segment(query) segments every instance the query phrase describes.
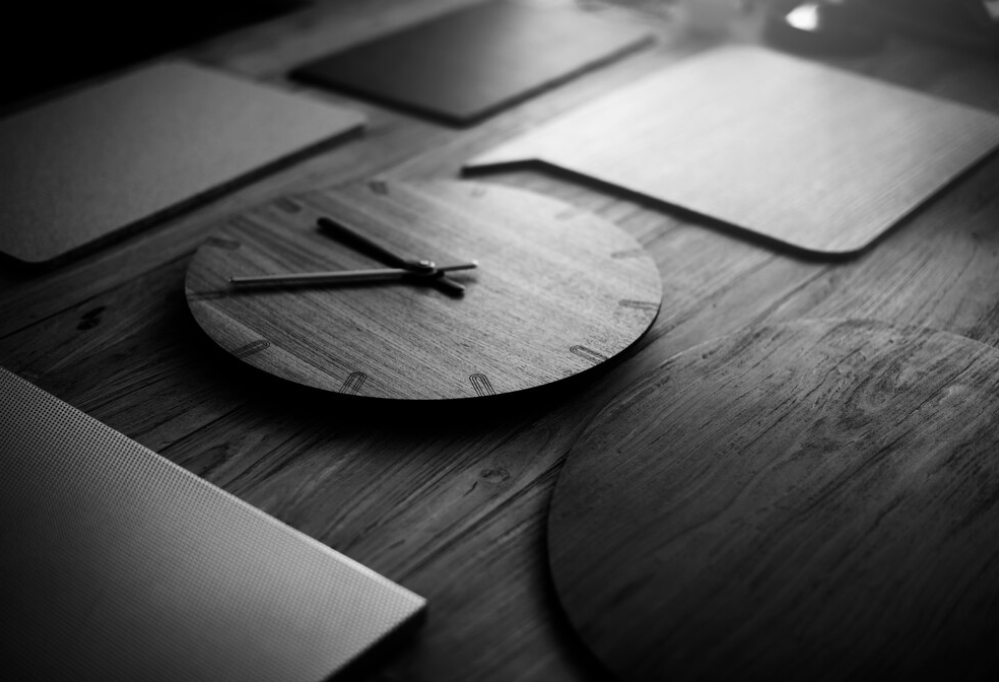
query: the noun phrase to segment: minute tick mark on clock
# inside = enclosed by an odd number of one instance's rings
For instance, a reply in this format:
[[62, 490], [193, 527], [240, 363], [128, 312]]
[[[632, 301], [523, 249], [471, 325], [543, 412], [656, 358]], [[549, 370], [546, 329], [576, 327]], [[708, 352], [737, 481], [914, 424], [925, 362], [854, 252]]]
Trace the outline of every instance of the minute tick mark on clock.
[[189, 301], [202, 301], [220, 299], [226, 298], [230, 295], [229, 291], [224, 290], [222, 291], [190, 292], [187, 293], [187, 297]]
[[236, 357], [242, 359], [266, 349], [271, 345], [269, 341], [262, 339], [260, 339], [244, 345], [231, 352]]
[[358, 393], [368, 377], [368, 375], [362, 372], [352, 372], [343, 383], [339, 390], [341, 394], [355, 395]]
[[274, 205], [284, 211], [285, 213], [294, 214], [301, 212], [302, 206], [287, 197], [282, 197], [275, 200]]
[[570, 352], [594, 364], [598, 364], [608, 360], [607, 356], [589, 348], [581, 345], [575, 345], [569, 348]]
[[654, 302], [624, 299], [624, 300], [619, 301], [618, 305], [622, 307], [631, 308], [640, 310], [655, 311], [659, 310], [659, 304]]
[[469, 375], [469, 380], [473, 388], [478, 396], [483, 397], [489, 395], [495, 395], [495, 390], [486, 375], [479, 373]]
[[206, 244], [218, 248], [229, 250], [235, 250], [241, 248], [241, 243], [236, 240], [223, 238], [217, 236], [213, 236], [206, 239]]

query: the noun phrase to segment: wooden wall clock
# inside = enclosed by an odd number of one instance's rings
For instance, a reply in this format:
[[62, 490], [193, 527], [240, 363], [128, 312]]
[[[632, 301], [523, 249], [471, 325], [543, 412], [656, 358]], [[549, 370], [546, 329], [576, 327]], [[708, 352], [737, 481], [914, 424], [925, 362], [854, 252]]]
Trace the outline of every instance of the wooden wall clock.
[[[290, 381], [333, 392], [382, 399], [433, 400], [470, 398], [509, 393], [556, 382], [601, 364], [625, 350], [649, 328], [658, 313], [662, 296], [660, 276], [652, 259], [633, 238], [608, 221], [555, 200], [518, 189], [468, 182], [443, 181], [412, 183], [372, 181], [283, 198], [225, 221], [201, 246], [189, 266], [185, 288], [189, 306], [197, 322], [218, 345], [251, 366]], [[334, 279], [345, 272], [359, 274], [363, 281], [233, 283], [231, 278], [308, 273], [332, 273]], [[434, 267], [470, 268], [474, 260], [475, 269], [458, 269], [443, 276]]]

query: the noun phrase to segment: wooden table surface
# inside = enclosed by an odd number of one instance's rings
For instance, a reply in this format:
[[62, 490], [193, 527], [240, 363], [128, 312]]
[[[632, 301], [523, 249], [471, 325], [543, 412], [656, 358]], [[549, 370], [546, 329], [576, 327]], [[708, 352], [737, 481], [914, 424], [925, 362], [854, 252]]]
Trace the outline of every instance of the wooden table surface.
[[[455, 129], [343, 96], [315, 91], [315, 96], [357, 107], [371, 119], [366, 133], [58, 270], [29, 276], [8, 270], [0, 272], [0, 364], [255, 506], [428, 598], [428, 619], [414, 637], [383, 653], [363, 677], [389, 680], [598, 680], [608, 678], [567, 625], [554, 594], [545, 556], [545, 517], [555, 479], [574, 440], [597, 411], [612, 397], [665, 359], [700, 342], [755, 325], [815, 317], [864, 318], [949, 331], [999, 346], [999, 156], [990, 157], [863, 253], [836, 261], [790, 253], [695, 216], [670, 211], [608, 188], [525, 168], [476, 178], [542, 192], [613, 220], [652, 252], [663, 278], [663, 307], [651, 331], [615, 365], [556, 388], [483, 404], [372, 407], [260, 376], [216, 348], [192, 319], [183, 294], [184, 273], [197, 247], [219, 219], [280, 195], [363, 178], [458, 178], [461, 164], [474, 155], [611, 90], [712, 45], [663, 23], [656, 46], [599, 69], [467, 129]], [[333, 51], [465, 4], [469, 0], [344, 0], [319, 4], [189, 49], [186, 56], [249, 77], [298, 89], [286, 76], [293, 67]], [[840, 67], [999, 113], [999, 61], [895, 36], [885, 51], [870, 56], [829, 60]], [[628, 18], [627, 11], [614, 7], [606, 13]]]

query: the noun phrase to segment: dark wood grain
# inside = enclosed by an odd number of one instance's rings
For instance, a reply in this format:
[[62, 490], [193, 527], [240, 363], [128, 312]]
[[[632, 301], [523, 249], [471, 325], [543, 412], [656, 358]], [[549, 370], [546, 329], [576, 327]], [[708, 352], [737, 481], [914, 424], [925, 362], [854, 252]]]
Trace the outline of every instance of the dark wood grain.
[[[604, 66], [505, 110], [470, 128], [458, 130], [330, 92], [312, 91], [312, 96], [363, 111], [369, 120], [365, 135], [268, 174], [237, 190], [52, 272], [28, 278], [0, 268], [0, 363], [255, 506], [428, 598], [430, 616], [414, 638], [381, 655], [362, 680], [606, 682], [613, 677], [590, 655], [561, 613], [547, 567], [543, 532], [549, 499], [564, 456], [596, 412], [619, 392], [670, 357], [699, 343], [755, 325], [809, 316], [866, 317], [907, 325], [928, 325], [999, 346], [999, 164], [995, 155], [947, 188], [867, 251], [836, 263], [786, 253], [710, 222], [609, 188], [526, 168], [491, 174], [488, 182], [541, 193], [615, 223], [653, 255], [668, 299], [651, 329], [614, 363], [574, 381], [493, 401], [458, 401], [442, 411], [353, 408], [336, 395], [312, 391], [252, 371], [207, 340], [190, 313], [183, 291], [190, 259], [220, 221], [287, 194], [377, 177], [398, 180], [456, 179], [465, 160], [708, 47], [671, 24], [655, 24], [623, 2], [618, 9], [587, 0], [587, 9], [641, 22], [660, 36], [658, 46]], [[470, 4], [468, 0], [332, 0], [196, 47], [188, 55], [233, 73], [294, 88], [285, 75], [298, 64]], [[999, 63], [894, 36], [884, 52], [864, 58], [834, 60], [835, 67], [999, 113]]]
[[996, 416], [999, 412], [999, 350], [949, 333], [852, 321], [805, 321], [750, 330], [694, 347], [667, 362], [605, 408], [573, 448], [557, 484], [550, 513], [548, 543], [555, 584], [568, 615], [586, 641], [617, 674], [628, 680], [908, 679], [931, 671], [978, 677], [994, 669], [999, 567], [999, 470]]
[[[654, 321], [662, 296], [658, 270], [639, 244], [608, 221], [543, 196], [509, 188], [478, 183], [394, 183], [371, 181], [279, 200], [263, 208], [227, 220], [208, 238], [191, 263], [186, 282], [187, 299], [196, 320], [215, 342], [249, 365], [290, 381], [343, 394], [380, 398], [436, 400], [504, 394], [553, 383], [602, 364], [630, 346]], [[360, 269], [384, 266], [363, 250], [316, 228], [317, 218], [325, 216], [406, 257], [428, 258], [440, 265], [478, 260], [479, 268], [450, 275], [468, 288], [460, 298], [410, 281], [329, 286], [250, 287], [237, 289], [228, 281], [232, 276]]]
[[[545, 163], [676, 205], [809, 251], [843, 254], [865, 247], [999, 144], [999, 118], [990, 114], [755, 47], [737, 46], [718, 49], [648, 78], [472, 159], [465, 167], [470, 170], [527, 162]], [[690, 172], [696, 168], [711, 168], [709, 173]]]

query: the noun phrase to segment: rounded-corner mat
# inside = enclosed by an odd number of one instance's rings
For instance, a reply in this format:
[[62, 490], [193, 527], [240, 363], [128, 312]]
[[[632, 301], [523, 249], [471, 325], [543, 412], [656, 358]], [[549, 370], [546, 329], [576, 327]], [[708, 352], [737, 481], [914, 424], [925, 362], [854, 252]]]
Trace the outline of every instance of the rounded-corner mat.
[[999, 572], [999, 430], [999, 349], [946, 332], [850, 320], [811, 320], [754, 328], [702, 344], [672, 358], [603, 409], [570, 452], [555, 488], [548, 524], [549, 559], [557, 594], [572, 624], [599, 658], [623, 680], [820, 679], [914, 678], [926, 670], [993, 670]]
[[749, 46], [730, 46], [713, 49], [666, 68], [483, 153], [464, 164], [467, 171], [527, 161], [542, 162], [690, 210], [807, 251], [843, 255], [862, 250], [999, 145], [999, 117], [988, 112], [764, 48]]
[[261, 170], [358, 129], [366, 123], [363, 114], [182, 60], [168, 60], [145, 65], [87, 86], [0, 120], [0, 224], [0, 252], [22, 267], [41, 268], [62, 263], [225, 188]]

